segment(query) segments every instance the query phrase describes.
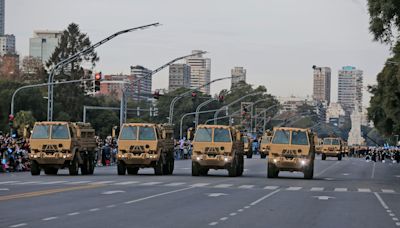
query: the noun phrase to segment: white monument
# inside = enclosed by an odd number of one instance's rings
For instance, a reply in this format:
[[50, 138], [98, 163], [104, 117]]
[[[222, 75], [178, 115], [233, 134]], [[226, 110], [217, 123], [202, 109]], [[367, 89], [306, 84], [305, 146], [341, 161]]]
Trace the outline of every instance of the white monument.
[[348, 145], [363, 145], [365, 141], [365, 140], [361, 135], [361, 128], [362, 114], [360, 111], [359, 104], [357, 104], [351, 115], [351, 129], [349, 133], [348, 141]]

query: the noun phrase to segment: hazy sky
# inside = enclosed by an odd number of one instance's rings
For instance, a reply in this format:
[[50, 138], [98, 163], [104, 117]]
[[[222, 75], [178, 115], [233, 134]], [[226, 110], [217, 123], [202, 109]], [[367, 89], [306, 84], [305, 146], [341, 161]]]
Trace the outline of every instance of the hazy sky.
[[[369, 19], [366, 0], [205, 0], [199, 1], [178, 0], [6, 0], [6, 33], [15, 35], [17, 40], [17, 51], [24, 56], [29, 54], [29, 40], [35, 29], [64, 30], [71, 21], [79, 24], [82, 31], [88, 34], [91, 40], [95, 42], [119, 30], [160, 21], [162, 26], [123, 35], [96, 49], [101, 59], [96, 68], [106, 74], [121, 73], [129, 73], [131, 65], [142, 65], [150, 69], [155, 69], [174, 58], [188, 54], [195, 49], [210, 51], [207, 55], [211, 60], [211, 78], [230, 76], [230, 70], [235, 66], [244, 66], [247, 70], [247, 81], [252, 84], [262, 84], [275, 96], [287, 96], [294, 95], [301, 96], [312, 95], [312, 65], [332, 67], [332, 98], [337, 101], [337, 72], [342, 66], [351, 65], [364, 70], [364, 86], [375, 83], [376, 76], [383, 66], [385, 60], [390, 54], [389, 47], [372, 41], [372, 37], [368, 30]], [[153, 77], [153, 89], [168, 87], [168, 68]], [[211, 86], [212, 93], [230, 86], [230, 82], [224, 81]], [[368, 103], [369, 95], [364, 91], [364, 104]]]

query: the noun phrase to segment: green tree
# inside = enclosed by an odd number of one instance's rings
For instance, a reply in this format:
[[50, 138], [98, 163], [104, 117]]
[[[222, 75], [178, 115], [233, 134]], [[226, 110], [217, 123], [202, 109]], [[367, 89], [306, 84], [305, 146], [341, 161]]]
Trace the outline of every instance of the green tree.
[[400, 1], [396, 0], [368, 0], [368, 8], [370, 16], [370, 24], [369, 29], [374, 36], [374, 39], [383, 43], [392, 44], [394, 36], [394, 32], [400, 32]]
[[25, 128], [30, 129], [28, 128], [32, 128], [36, 120], [35, 119], [31, 111], [19, 111], [15, 116], [14, 124], [14, 128], [17, 129], [18, 135], [22, 135], [24, 131]]
[[[80, 121], [81, 119], [82, 111], [84, 103], [91, 99], [85, 97], [83, 85], [77, 84], [65, 84], [63, 85], [54, 86], [54, 101], [55, 99], [54, 109], [55, 119], [64, 118], [68, 117], [68, 121]], [[78, 25], [72, 22], [65, 31], [63, 31], [59, 44], [46, 65], [49, 70], [58, 63], [91, 46], [91, 42], [89, 38], [86, 34], [81, 32]], [[99, 59], [95, 51], [93, 50], [82, 56], [63, 67], [54, 78], [57, 80], [73, 80], [85, 78], [85, 76], [90, 76], [91, 72], [85, 75], [85, 71], [81, 65], [85, 62], [91, 64], [91, 68], [93, 68]], [[69, 115], [65, 115], [66, 112]]]

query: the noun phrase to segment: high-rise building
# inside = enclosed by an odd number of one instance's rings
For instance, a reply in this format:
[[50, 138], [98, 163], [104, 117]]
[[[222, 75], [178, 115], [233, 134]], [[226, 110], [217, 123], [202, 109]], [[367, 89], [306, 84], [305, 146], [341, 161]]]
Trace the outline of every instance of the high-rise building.
[[359, 112], [361, 112], [362, 102], [363, 77], [363, 71], [358, 69], [352, 66], [346, 66], [339, 70], [338, 85], [338, 103], [342, 106], [346, 113], [346, 115], [348, 118], [353, 111], [357, 106], [360, 109]]
[[16, 49], [15, 45], [16, 41], [15, 40], [15, 36], [13, 35], [1, 35], [0, 38], [0, 56], [2, 56], [6, 54], [16, 54]]
[[14, 80], [18, 79], [19, 71], [19, 55], [15, 54], [6, 54], [2, 56], [0, 56], [0, 79]]
[[53, 31], [45, 30], [41, 31], [37, 30], [39, 31], [34, 31], [34, 33], [33, 38], [30, 38], [29, 51], [29, 55], [33, 57], [40, 58], [43, 64], [44, 64], [49, 60], [58, 44], [60, 40], [62, 33], [61, 31]]
[[231, 76], [233, 77], [235, 77], [231, 79], [231, 87], [233, 87], [241, 81], [247, 82], [246, 81], [246, 69], [245, 69], [242, 67], [234, 67], [231, 71]]
[[185, 64], [173, 64], [169, 66], [169, 91], [173, 91], [177, 89], [182, 87], [185, 88], [190, 88], [190, 78], [191, 68], [189, 65]]
[[0, 36], [3, 36], [5, 33], [5, 0], [0, 0]]
[[[200, 55], [201, 50], [193, 50], [192, 52], [193, 54], [200, 53], [197, 55], [193, 56], [186, 59], [187, 63], [191, 68], [190, 88], [193, 89], [204, 85], [210, 82], [211, 72], [211, 60], [208, 58], [204, 58], [201, 53]], [[210, 87], [209, 85], [201, 88], [198, 90], [208, 95], [210, 94]]]
[[152, 87], [152, 78], [153, 77], [149, 76], [152, 72], [152, 71], [142, 66], [136, 65], [138, 66], [131, 66], [131, 70], [132, 82], [136, 81], [136, 80], [140, 79], [137, 83], [133, 83], [128, 90], [128, 96], [136, 100], [147, 100], [152, 92], [151, 93]]
[[326, 102], [329, 106], [331, 95], [330, 97], [331, 89], [331, 69], [328, 67], [316, 67], [314, 68], [313, 77], [313, 99], [317, 101], [324, 102]]
[[122, 82], [127, 80], [132, 81], [133, 81], [133, 76], [129, 75], [125, 75], [119, 74], [121, 75], [105, 75], [103, 76], [103, 80], [100, 85], [100, 89], [99, 94], [103, 95], [112, 96], [120, 100], [122, 96], [122, 92], [124, 88], [125, 84], [121, 83], [115, 83], [118, 82]]

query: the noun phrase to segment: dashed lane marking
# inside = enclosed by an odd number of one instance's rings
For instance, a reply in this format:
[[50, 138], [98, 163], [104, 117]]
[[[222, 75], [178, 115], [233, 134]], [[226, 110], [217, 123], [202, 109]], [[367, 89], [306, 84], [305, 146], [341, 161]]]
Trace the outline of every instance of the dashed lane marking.
[[223, 217], [219, 219], [222, 221], [224, 221], [228, 219], [228, 217]]
[[73, 181], [75, 182], [70, 182], [64, 183], [67, 185], [71, 185], [84, 184], [92, 182], [93, 181]]
[[126, 182], [121, 182], [115, 183], [112, 185], [127, 185], [141, 183], [138, 181], [124, 181]]
[[102, 184], [109, 184], [114, 182], [116, 181], [96, 181], [98, 182], [93, 182], [89, 184], [95, 185]]
[[78, 212], [75, 212], [67, 214], [69, 216], [73, 216], [81, 214]]
[[28, 224], [26, 223], [19, 223], [21, 224], [17, 224], [9, 226], [10, 228], [14, 228], [26, 226]]
[[313, 187], [309, 190], [312, 191], [322, 191], [325, 189], [322, 187]]
[[347, 192], [348, 189], [346, 188], [335, 188], [334, 191], [337, 192]]
[[374, 194], [377, 198], [380, 203], [381, 203], [382, 207], [386, 210], [390, 209], [389, 208], [385, 202], [383, 200], [378, 193], [374, 192]]
[[281, 190], [279, 189], [276, 190], [266, 195], [255, 201], [250, 204], [252, 206], [253, 206], [268, 198], [277, 193]]
[[237, 188], [245, 189], [249, 189], [254, 188], [254, 185], [242, 185]]
[[218, 222], [213, 222], [209, 223], [209, 226], [214, 226], [218, 224]]
[[190, 186], [194, 187], [204, 187], [210, 185], [210, 183], [196, 183]]
[[142, 186], [151, 186], [161, 184], [164, 182], [148, 182], [140, 184]]
[[265, 187], [264, 188], [264, 189], [271, 190], [275, 190], [279, 188], [279, 186], [267, 186]]
[[38, 183], [41, 185], [45, 185], [56, 184], [65, 183], [68, 181], [50, 181], [52, 182], [48, 182]]
[[19, 181], [2, 181], [4, 182], [0, 182], [0, 185], [5, 184], [17, 183]]
[[57, 219], [59, 217], [46, 217], [48, 218], [43, 218], [42, 221], [48, 221]]
[[301, 187], [289, 187], [284, 190], [293, 191], [297, 191], [303, 188]]
[[230, 216], [236, 216], [238, 214], [236, 213], [230, 213]]
[[185, 182], [174, 182], [172, 183], [166, 184], [163, 186], [171, 186], [169, 187], [174, 186], [178, 186], [186, 184]]
[[232, 184], [218, 184], [220, 185], [215, 185], [214, 188], [227, 188], [233, 186]]
[[92, 208], [94, 209], [90, 209], [89, 212], [93, 212], [101, 210], [98, 208]]
[[396, 224], [395, 222], [396, 226], [400, 226], [400, 222], [396, 222]]
[[0, 188], [0, 191], [9, 191], [9, 189], [7, 188]]
[[12, 184], [14, 185], [23, 185], [34, 184], [38, 184], [43, 182], [41, 181], [30, 181], [28, 182], [20, 182]]
[[161, 196], [175, 193], [184, 191], [189, 190], [195, 188], [193, 187], [187, 187], [189, 188], [185, 188], [172, 191], [162, 193], [150, 196], [137, 199], [125, 202], [123, 203], [126, 204], [130, 204], [142, 201], [149, 199], [154, 198]]
[[395, 191], [391, 189], [382, 189], [382, 193], [395, 193]]
[[358, 192], [370, 192], [372, 191], [368, 188], [358, 188]]
[[110, 195], [120, 193], [125, 193], [125, 191], [119, 190], [116, 190], [112, 191], [106, 191], [101, 193], [101, 194], [106, 195]]

